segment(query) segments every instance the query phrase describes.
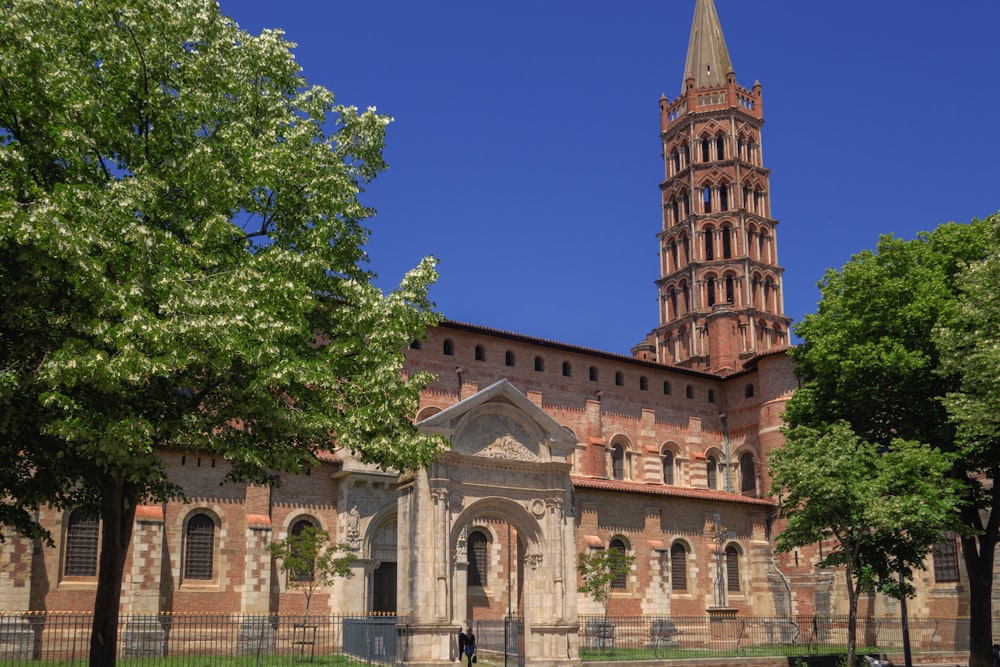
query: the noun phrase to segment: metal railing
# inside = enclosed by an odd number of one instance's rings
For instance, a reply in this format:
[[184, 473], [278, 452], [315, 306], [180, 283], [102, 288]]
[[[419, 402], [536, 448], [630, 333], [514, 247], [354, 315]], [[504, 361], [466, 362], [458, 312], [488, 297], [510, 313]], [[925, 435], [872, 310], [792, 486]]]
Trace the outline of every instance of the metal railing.
[[[787, 656], [841, 653], [846, 650], [848, 622], [847, 616], [807, 616], [785, 617], [735, 616], [721, 618], [666, 616], [612, 616], [580, 615], [580, 653], [583, 660], [627, 660], [741, 656]], [[912, 652], [960, 652], [968, 650], [969, 618], [909, 618], [909, 631]], [[857, 625], [857, 648], [860, 653], [902, 652], [902, 630], [899, 617], [859, 617]], [[995, 636], [1000, 627], [997, 621], [994, 630]]]
[[[407, 619], [390, 615], [265, 615], [189, 613], [185, 614], [121, 615], [118, 628], [118, 663], [124, 665], [167, 667], [197, 663], [201, 667], [248, 665], [283, 665], [306, 660], [329, 663], [333, 656], [337, 665], [391, 665], [406, 662], [407, 648]], [[7, 666], [36, 665], [86, 665], [88, 660], [93, 614], [73, 613], [0, 612], [0, 664]]]
[[[140, 667], [193, 665], [213, 667], [244, 665], [289, 665], [306, 661], [350, 666], [406, 664], [408, 656], [409, 619], [392, 615], [263, 615], [189, 613], [183, 614], [121, 615], [118, 632], [119, 664]], [[579, 616], [579, 653], [583, 660], [691, 659], [700, 657], [785, 656], [843, 653], [847, 643], [847, 616], [770, 617], [750, 616], [709, 617], [657, 616]], [[0, 612], [0, 664], [14, 667], [87, 665], [92, 618], [89, 613]], [[910, 647], [915, 654], [968, 652], [969, 618], [909, 618]], [[858, 653], [897, 653], [902, 651], [902, 630], [898, 617], [859, 617], [857, 641]], [[504, 619], [476, 621], [479, 650], [523, 659], [523, 624], [513, 616], [505, 627]], [[1000, 621], [994, 621], [994, 636], [1000, 636]]]

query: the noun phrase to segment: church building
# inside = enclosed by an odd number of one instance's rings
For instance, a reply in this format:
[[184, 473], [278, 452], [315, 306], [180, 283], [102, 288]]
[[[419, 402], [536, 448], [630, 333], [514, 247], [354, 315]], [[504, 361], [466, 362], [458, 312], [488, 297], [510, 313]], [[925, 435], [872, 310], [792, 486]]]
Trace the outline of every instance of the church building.
[[[421, 396], [416, 422], [423, 431], [443, 435], [451, 445], [424, 471], [402, 475], [364, 465], [345, 451], [332, 451], [310, 475], [284, 475], [279, 486], [220, 485], [227, 462], [196, 452], [164, 451], [172, 477], [184, 483], [189, 500], [139, 508], [123, 589], [122, 613], [201, 612], [298, 613], [306, 603], [274, 564], [266, 547], [311, 523], [357, 550], [353, 576], [313, 596], [311, 613], [395, 612], [411, 619], [410, 657], [415, 665], [452, 662], [458, 626], [515, 613], [523, 620], [527, 653], [537, 665], [577, 665], [580, 619], [605, 609], [578, 590], [577, 554], [599, 549], [620, 550], [634, 557], [628, 574], [612, 583], [610, 614], [699, 617], [732, 615], [777, 616], [847, 613], [841, 575], [814, 568], [818, 552], [774, 553], [777, 511], [767, 472], [768, 452], [782, 445], [782, 412], [797, 384], [788, 351], [790, 320], [784, 313], [777, 221], [773, 216], [768, 170], [762, 158], [763, 94], [761, 84], [740, 85], [713, 0], [697, 0], [678, 97], [659, 99], [659, 136], [663, 157], [661, 225], [649, 229], [659, 254], [658, 297], [659, 324], [625, 355], [447, 320], [408, 350], [406, 369], [436, 374]], [[0, 610], [86, 611], [93, 608], [99, 535], [96, 521], [77, 513], [41, 508], [40, 519], [53, 531], [54, 546], [14, 539], [0, 545]], [[911, 615], [961, 615], [968, 606], [955, 543], [937, 549], [909, 609]], [[892, 600], [872, 598], [862, 613], [899, 613]]]

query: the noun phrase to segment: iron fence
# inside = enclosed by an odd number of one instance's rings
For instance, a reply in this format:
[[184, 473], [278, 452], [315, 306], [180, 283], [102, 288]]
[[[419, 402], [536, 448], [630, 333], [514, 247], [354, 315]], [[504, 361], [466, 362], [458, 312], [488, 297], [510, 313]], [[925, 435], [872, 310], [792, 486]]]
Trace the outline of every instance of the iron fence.
[[[330, 665], [392, 665], [406, 662], [408, 632], [406, 619], [390, 615], [267, 615], [190, 613], [186, 614], [128, 615], [120, 616], [118, 631], [118, 664], [140, 667], [150, 666], [195, 665], [202, 667], [223, 667], [243, 665], [288, 665], [302, 661]], [[29, 665], [51, 667], [87, 664], [93, 615], [82, 613], [5, 612], [0, 615], [0, 664], [14, 666]]]
[[[740, 656], [788, 656], [841, 653], [846, 650], [848, 623], [847, 616], [770, 617], [748, 616], [707, 617], [653, 616], [602, 616], [580, 615], [580, 653], [583, 660], [626, 660]], [[927, 618], [909, 618], [910, 649], [915, 653], [951, 653], [968, 651], [969, 618]], [[902, 652], [902, 629], [899, 617], [859, 617], [857, 624], [857, 646], [859, 653]], [[994, 629], [994, 637], [1000, 629], [999, 621]]]
[[477, 652], [488, 655], [498, 664], [521, 667], [525, 664], [524, 643], [524, 623], [519, 615], [509, 615], [499, 619], [488, 619], [475, 621], [475, 633], [477, 641]]
[[[190, 613], [186, 614], [122, 615], [118, 632], [118, 654], [121, 665], [140, 667], [224, 667], [244, 665], [293, 665], [304, 661], [324, 665], [405, 665], [408, 655], [408, 619], [391, 615], [267, 615]], [[688, 659], [702, 657], [753, 656], [796, 656], [845, 652], [847, 642], [847, 616], [784, 617], [730, 616], [724, 618], [668, 616], [579, 616], [579, 651], [583, 660]], [[92, 618], [91, 613], [0, 612], [0, 664], [16, 667], [67, 667], [87, 664]], [[969, 618], [909, 618], [910, 643], [913, 653], [967, 653]], [[523, 624], [516, 616], [506, 620], [478, 620], [475, 627], [480, 650], [511, 658], [518, 665], [523, 659]], [[870, 616], [858, 618], [857, 642], [859, 653], [897, 653], [902, 651], [902, 630], [899, 618]], [[994, 622], [994, 636], [1000, 636], [1000, 621]]]

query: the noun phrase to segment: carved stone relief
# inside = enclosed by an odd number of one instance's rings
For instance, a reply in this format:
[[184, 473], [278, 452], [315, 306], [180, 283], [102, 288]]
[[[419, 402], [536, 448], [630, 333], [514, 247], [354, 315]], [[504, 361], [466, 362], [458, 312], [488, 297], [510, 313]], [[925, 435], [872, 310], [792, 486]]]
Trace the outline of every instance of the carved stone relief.
[[543, 461], [538, 453], [538, 444], [525, 427], [506, 415], [494, 413], [487, 413], [476, 418], [462, 430], [459, 450], [479, 457], [532, 462]]

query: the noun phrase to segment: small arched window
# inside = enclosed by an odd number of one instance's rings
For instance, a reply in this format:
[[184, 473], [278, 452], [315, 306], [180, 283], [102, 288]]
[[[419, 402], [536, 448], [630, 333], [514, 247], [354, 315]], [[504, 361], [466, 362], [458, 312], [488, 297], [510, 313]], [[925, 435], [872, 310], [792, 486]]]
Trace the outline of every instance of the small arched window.
[[722, 246], [723, 258], [732, 258], [732, 245], [733, 229], [730, 227], [724, 227], [721, 229], [722, 239]]
[[701, 143], [702, 162], [709, 162], [711, 158], [710, 155], [710, 142], [708, 138], [704, 138]]
[[741, 479], [741, 491], [746, 492], [751, 492], [756, 491], [756, 470], [753, 456], [750, 452], [746, 452], [741, 455], [739, 460]]
[[708, 402], [711, 403], [715, 403], [716, 401], [716, 397], [715, 390], [713, 389], [709, 389], [707, 394]]
[[646, 376], [640, 376], [639, 381], [639, 386], [640, 390], [644, 391], [648, 391], [648, 380]]
[[624, 386], [624, 377], [622, 372], [619, 371], [615, 373], [615, 382], [616, 386]]
[[730, 545], [725, 548], [727, 590], [730, 592], [739, 592], [740, 588], [739, 553], [735, 546]]
[[443, 354], [449, 356], [454, 355], [454, 347], [453, 342], [449, 339], [445, 339], [443, 342]]
[[670, 554], [671, 564], [671, 586], [672, 590], [681, 591], [687, 590], [686, 561], [687, 551], [682, 543], [676, 543], [671, 546]]
[[663, 483], [667, 485], [673, 485], [675, 478], [674, 470], [675, 462], [675, 457], [673, 452], [669, 450], [665, 450], [662, 455], [661, 459], [662, 465], [662, 473]]
[[752, 384], [748, 384], [745, 388], [745, 398], [752, 398], [754, 395], [754, 385]]
[[477, 530], [470, 533], [467, 542], [468, 567], [467, 586], [485, 587], [487, 581], [488, 567], [488, 540], [482, 532]]
[[716, 153], [717, 159], [721, 160], [724, 159], [725, 153], [725, 144], [724, 139], [721, 135], [716, 138]]
[[612, 475], [614, 480], [624, 480], [625, 476], [625, 449], [623, 445], [619, 444], [615, 444], [612, 448]]
[[718, 459], [713, 455], [709, 455], [706, 460], [707, 487], [711, 489], [717, 489], [718, 485]]
[[[719, 186], [719, 191], [720, 211], [729, 211], [729, 206], [728, 197], [729, 185], [723, 184]], [[729, 255], [724, 255], [727, 257]]]
[[505, 366], [511, 367], [515, 366], [515, 357], [513, 352], [509, 350], [505, 352]]
[[671, 385], [669, 381], [664, 381], [663, 384], [663, 391], [664, 395], [670, 395], [671, 393]]
[[626, 552], [626, 546], [623, 540], [616, 538], [609, 543], [609, 553], [614, 559], [616, 571], [615, 576], [611, 583], [612, 590], [623, 590], [627, 588], [627, 574], [620, 565], [624, 563], [624, 559]]
[[693, 399], [694, 397], [694, 390], [692, 385], [687, 385], [685, 390], [687, 399]]
[[64, 553], [64, 576], [71, 577], [92, 577], [97, 575], [99, 532], [99, 520], [81, 508], [77, 508], [70, 513], [67, 522]]
[[589, 369], [589, 380], [594, 382], [598, 381], [598, 371], [596, 367], [591, 366]]
[[534, 357], [534, 370], [537, 372], [544, 372], [544, 360], [539, 356]]
[[730, 304], [733, 304], [735, 300], [735, 281], [733, 276], [726, 276], [725, 281], [725, 301]]
[[572, 377], [572, 368], [570, 362], [562, 362], [562, 376], [567, 377]]
[[203, 513], [197, 513], [190, 517], [187, 524], [185, 534], [184, 567], [184, 578], [195, 580], [212, 580], [214, 572], [214, 559], [215, 543], [214, 539], [215, 523], [211, 517]]
[[480, 345], [475, 346], [474, 355], [476, 361], [485, 361], [485, 349]]
[[707, 229], [704, 233], [705, 260], [714, 260], [714, 229]]
[[703, 201], [703, 213], [712, 213], [711, 194], [711, 187], [706, 185], [703, 189], [703, 193], [702, 197]]

